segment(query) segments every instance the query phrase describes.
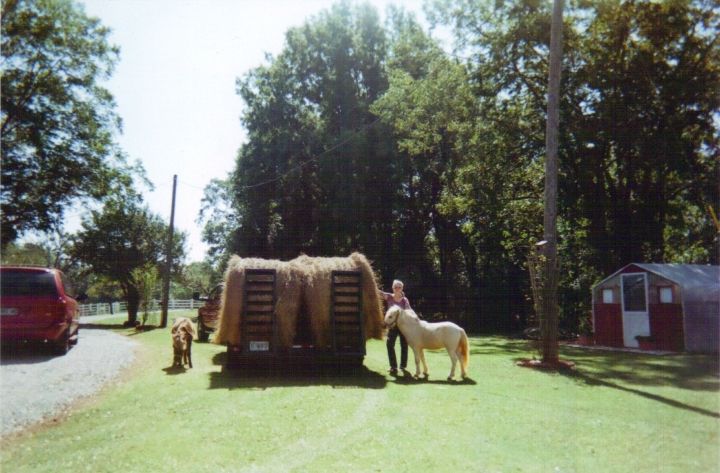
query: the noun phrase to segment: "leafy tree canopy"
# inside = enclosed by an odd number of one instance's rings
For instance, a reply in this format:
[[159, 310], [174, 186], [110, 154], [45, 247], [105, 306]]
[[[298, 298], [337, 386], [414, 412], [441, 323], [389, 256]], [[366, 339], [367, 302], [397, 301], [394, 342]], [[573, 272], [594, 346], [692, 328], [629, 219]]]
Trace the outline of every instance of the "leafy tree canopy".
[[[101, 210], [91, 212], [90, 216], [82, 221], [82, 229], [74, 238], [71, 254], [86, 265], [93, 273], [119, 283], [128, 304], [129, 323], [135, 323], [143, 287], [146, 282], [144, 270], [153, 267], [161, 271], [164, 267], [168, 228], [161, 218], [153, 214], [134, 196], [120, 196], [106, 202]], [[180, 263], [185, 257], [185, 234], [175, 232], [172, 244], [172, 271], [179, 273]]]
[[121, 122], [114, 110], [115, 104], [112, 96], [100, 83], [110, 75], [119, 53], [118, 49], [108, 43], [109, 30], [96, 19], [87, 17], [81, 6], [69, 0], [2, 0], [1, 34], [2, 72], [0, 124], [2, 161], [0, 200], [2, 215], [2, 240], [3, 246], [29, 230], [48, 231], [61, 226], [63, 214], [69, 203], [79, 198], [101, 199], [131, 185], [133, 175], [142, 175], [141, 165], [129, 166], [114, 141], [114, 134], [120, 131]]
[[[367, 252], [384, 280], [403, 279], [414, 307], [432, 316], [435, 311], [466, 319], [471, 327], [516, 329], [531, 311], [526, 263], [529, 246], [542, 235], [543, 170], [551, 3], [534, 0], [503, 1], [439, 0], [427, 4], [432, 22], [451, 28], [457, 40], [456, 51], [449, 55], [405, 12], [395, 9], [382, 29], [371, 7], [342, 2], [287, 33], [284, 51], [238, 81], [238, 92], [246, 104], [243, 120], [249, 139], [239, 151], [234, 173], [207, 188], [206, 208], [221, 208], [207, 220], [206, 236], [216, 249], [250, 256], [285, 258], [304, 252], [329, 256], [355, 250]], [[715, 232], [705, 206], [718, 203], [720, 79], [719, 17], [716, 2], [704, 0], [571, 2], [566, 5], [560, 111], [558, 223], [562, 275], [560, 301], [566, 320], [575, 320], [589, 310], [589, 288], [598, 277], [632, 261], [716, 262]]]
[[[209, 200], [222, 191], [229, 195], [236, 220], [227, 240], [231, 251], [259, 256], [295, 257], [299, 252], [327, 254], [381, 246], [379, 242], [391, 229], [381, 219], [392, 182], [390, 154], [392, 142], [377, 118], [369, 112], [370, 105], [386, 87], [387, 81], [383, 66], [386, 50], [386, 39], [376, 11], [370, 6], [342, 2], [314, 17], [305, 24], [287, 31], [285, 49], [267, 64], [256, 68], [238, 81], [238, 92], [246, 104], [242, 121], [248, 131], [248, 141], [238, 152], [237, 165], [228, 185], [222, 190], [214, 183], [205, 194]], [[214, 237], [221, 228], [214, 227], [207, 236]], [[367, 192], [373, 186], [378, 192]]]
[[49, 248], [45, 247], [38, 243], [27, 242], [22, 244], [18, 244], [10, 243], [5, 249], [2, 254], [1, 260], [3, 265], [32, 265], [53, 266], [53, 259]]

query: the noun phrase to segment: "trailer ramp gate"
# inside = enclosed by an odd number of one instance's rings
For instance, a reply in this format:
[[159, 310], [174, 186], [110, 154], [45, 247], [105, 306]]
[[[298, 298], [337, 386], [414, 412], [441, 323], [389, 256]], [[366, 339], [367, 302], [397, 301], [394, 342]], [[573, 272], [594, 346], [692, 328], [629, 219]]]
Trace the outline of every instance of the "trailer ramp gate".
[[277, 351], [278, 331], [275, 314], [276, 292], [276, 270], [246, 269], [241, 322], [241, 345], [243, 353], [250, 353], [260, 356], [273, 356]]
[[364, 326], [362, 312], [362, 274], [357, 271], [332, 271], [332, 289], [331, 294], [332, 300], [331, 313], [333, 348], [335, 353], [352, 354], [365, 356]]
[[331, 276], [331, 303], [330, 308], [331, 336], [331, 345], [326, 347], [306, 346], [294, 346], [290, 348], [281, 348], [278, 344], [278, 326], [276, 318], [275, 305], [277, 301], [275, 270], [255, 269], [247, 269], [241, 318], [241, 344], [228, 346], [227, 367], [232, 368], [258, 366], [285, 369], [297, 366], [316, 365], [327, 365], [356, 368], [362, 365], [365, 354], [364, 320], [362, 310], [362, 273], [358, 271], [332, 271]]

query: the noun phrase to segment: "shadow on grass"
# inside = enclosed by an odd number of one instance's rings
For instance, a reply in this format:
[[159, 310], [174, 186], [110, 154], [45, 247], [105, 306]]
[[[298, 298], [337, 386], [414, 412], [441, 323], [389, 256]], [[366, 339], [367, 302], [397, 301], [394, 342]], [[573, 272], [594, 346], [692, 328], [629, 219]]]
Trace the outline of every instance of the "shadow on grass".
[[129, 327], [127, 325], [119, 324], [92, 324], [84, 323], [79, 325], [81, 330], [109, 330], [128, 336], [135, 336], [160, 329], [160, 327], [152, 325]]
[[144, 326], [140, 326], [136, 327], [127, 333], [128, 336], [134, 336], [160, 329], [161, 329], [161, 327], [152, 325], [148, 325]]
[[[716, 392], [720, 390], [720, 359], [715, 355], [708, 355], [680, 353], [662, 356], [649, 354], [614, 351], [604, 351], [565, 346], [560, 344], [560, 359], [575, 362], [578, 371], [595, 379], [611, 383], [642, 386], [671, 386], [687, 390]], [[534, 342], [529, 340], [505, 338], [498, 336], [472, 337], [470, 347], [472, 356], [494, 356], [503, 357], [510, 356], [514, 362], [532, 355], [540, 356]]]
[[719, 357], [712, 355], [702, 355], [681, 353], [663, 356], [637, 353], [609, 352], [569, 347], [561, 347], [561, 356], [576, 363], [581, 373], [594, 379], [612, 383], [620, 382], [640, 386], [671, 386], [687, 390], [716, 392], [720, 390]]
[[109, 324], [87, 323], [80, 323], [80, 329], [89, 330], [117, 330], [128, 329], [121, 324]]
[[[639, 388], [670, 386], [691, 391], [703, 391], [716, 392], [720, 391], [720, 361], [717, 356], [680, 353], [663, 356], [639, 353], [603, 351], [571, 347], [560, 345], [560, 359], [574, 362], [577, 367], [573, 370], [551, 371], [537, 370], [541, 372], [559, 374], [583, 383], [588, 386], [597, 386], [610, 388], [629, 393], [673, 407], [713, 418], [720, 418], [720, 413], [688, 404], [674, 399], [649, 392]], [[477, 356], [510, 356], [516, 363], [530, 354], [537, 354], [536, 344], [528, 340], [508, 339], [496, 337], [474, 338], [471, 342], [471, 354]]]
[[322, 366], [314, 365], [283, 366], [276, 364], [272, 364], [264, 366], [246, 366], [230, 369], [226, 368], [227, 352], [217, 353], [213, 358], [213, 364], [224, 366], [221, 372], [210, 372], [210, 384], [209, 389], [265, 389], [275, 387], [292, 387], [326, 385], [338, 389], [348, 388], [363, 389], [381, 389], [386, 386], [387, 380], [384, 376], [363, 366], [355, 367]]
[[414, 378], [409, 372], [401, 376], [393, 376], [393, 383], [406, 386], [417, 385], [423, 385], [427, 384], [434, 385], [446, 385], [450, 386], [457, 385], [477, 385], [477, 382], [469, 377], [461, 380], [457, 379], [452, 380], [442, 379]]
[[171, 366], [169, 367], [163, 368], [162, 372], [163, 371], [168, 375], [176, 375], [181, 374], [186, 372], [188, 370], [183, 366]]
[[677, 408], [714, 418], [720, 418], [720, 413], [694, 406], [669, 398], [637, 389], [624, 386], [608, 381], [596, 378], [585, 373], [574, 371], [563, 371], [562, 374], [568, 377], [580, 380], [591, 386], [601, 386], [610, 388], [637, 395], [647, 399], [659, 402], [672, 407]]
[[514, 354], [526, 354], [530, 352], [537, 352], [536, 342], [529, 340], [504, 338], [497, 336], [479, 337], [475, 336], [470, 338], [470, 355], [491, 355]]

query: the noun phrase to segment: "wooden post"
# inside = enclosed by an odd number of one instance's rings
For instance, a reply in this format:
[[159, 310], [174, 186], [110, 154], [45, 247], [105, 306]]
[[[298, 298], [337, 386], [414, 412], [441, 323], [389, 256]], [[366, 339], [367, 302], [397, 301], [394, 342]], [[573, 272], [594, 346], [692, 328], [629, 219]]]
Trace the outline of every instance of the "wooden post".
[[170, 284], [170, 276], [172, 264], [172, 253], [174, 226], [174, 219], [176, 195], [177, 175], [173, 175], [173, 185], [172, 198], [171, 213], [166, 250], [166, 262], [163, 277], [163, 286], [161, 308], [161, 320], [160, 327], [163, 328], [167, 327], [168, 317], [169, 292]]
[[542, 343], [542, 352], [543, 362], [555, 364], [558, 360], [558, 317], [559, 313], [557, 291], [558, 287], [557, 242], [557, 185], [558, 163], [559, 115], [559, 102], [562, 50], [562, 18], [563, 0], [554, 0], [551, 25], [550, 57], [549, 68], [548, 95], [546, 130], [546, 149], [544, 203], [544, 239], [547, 243], [543, 247], [543, 253], [545, 257], [545, 284], [543, 298], [543, 316], [545, 320], [541, 321]]

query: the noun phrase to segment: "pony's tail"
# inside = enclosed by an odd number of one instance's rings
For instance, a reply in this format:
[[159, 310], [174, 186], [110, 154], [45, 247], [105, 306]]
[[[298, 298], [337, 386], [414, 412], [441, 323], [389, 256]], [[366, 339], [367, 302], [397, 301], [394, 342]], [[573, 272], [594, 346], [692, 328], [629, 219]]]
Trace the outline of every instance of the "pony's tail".
[[467, 369], [469, 364], [469, 347], [468, 338], [464, 330], [463, 330], [459, 344], [458, 349], [460, 356], [460, 360], [464, 373], [467, 373]]

